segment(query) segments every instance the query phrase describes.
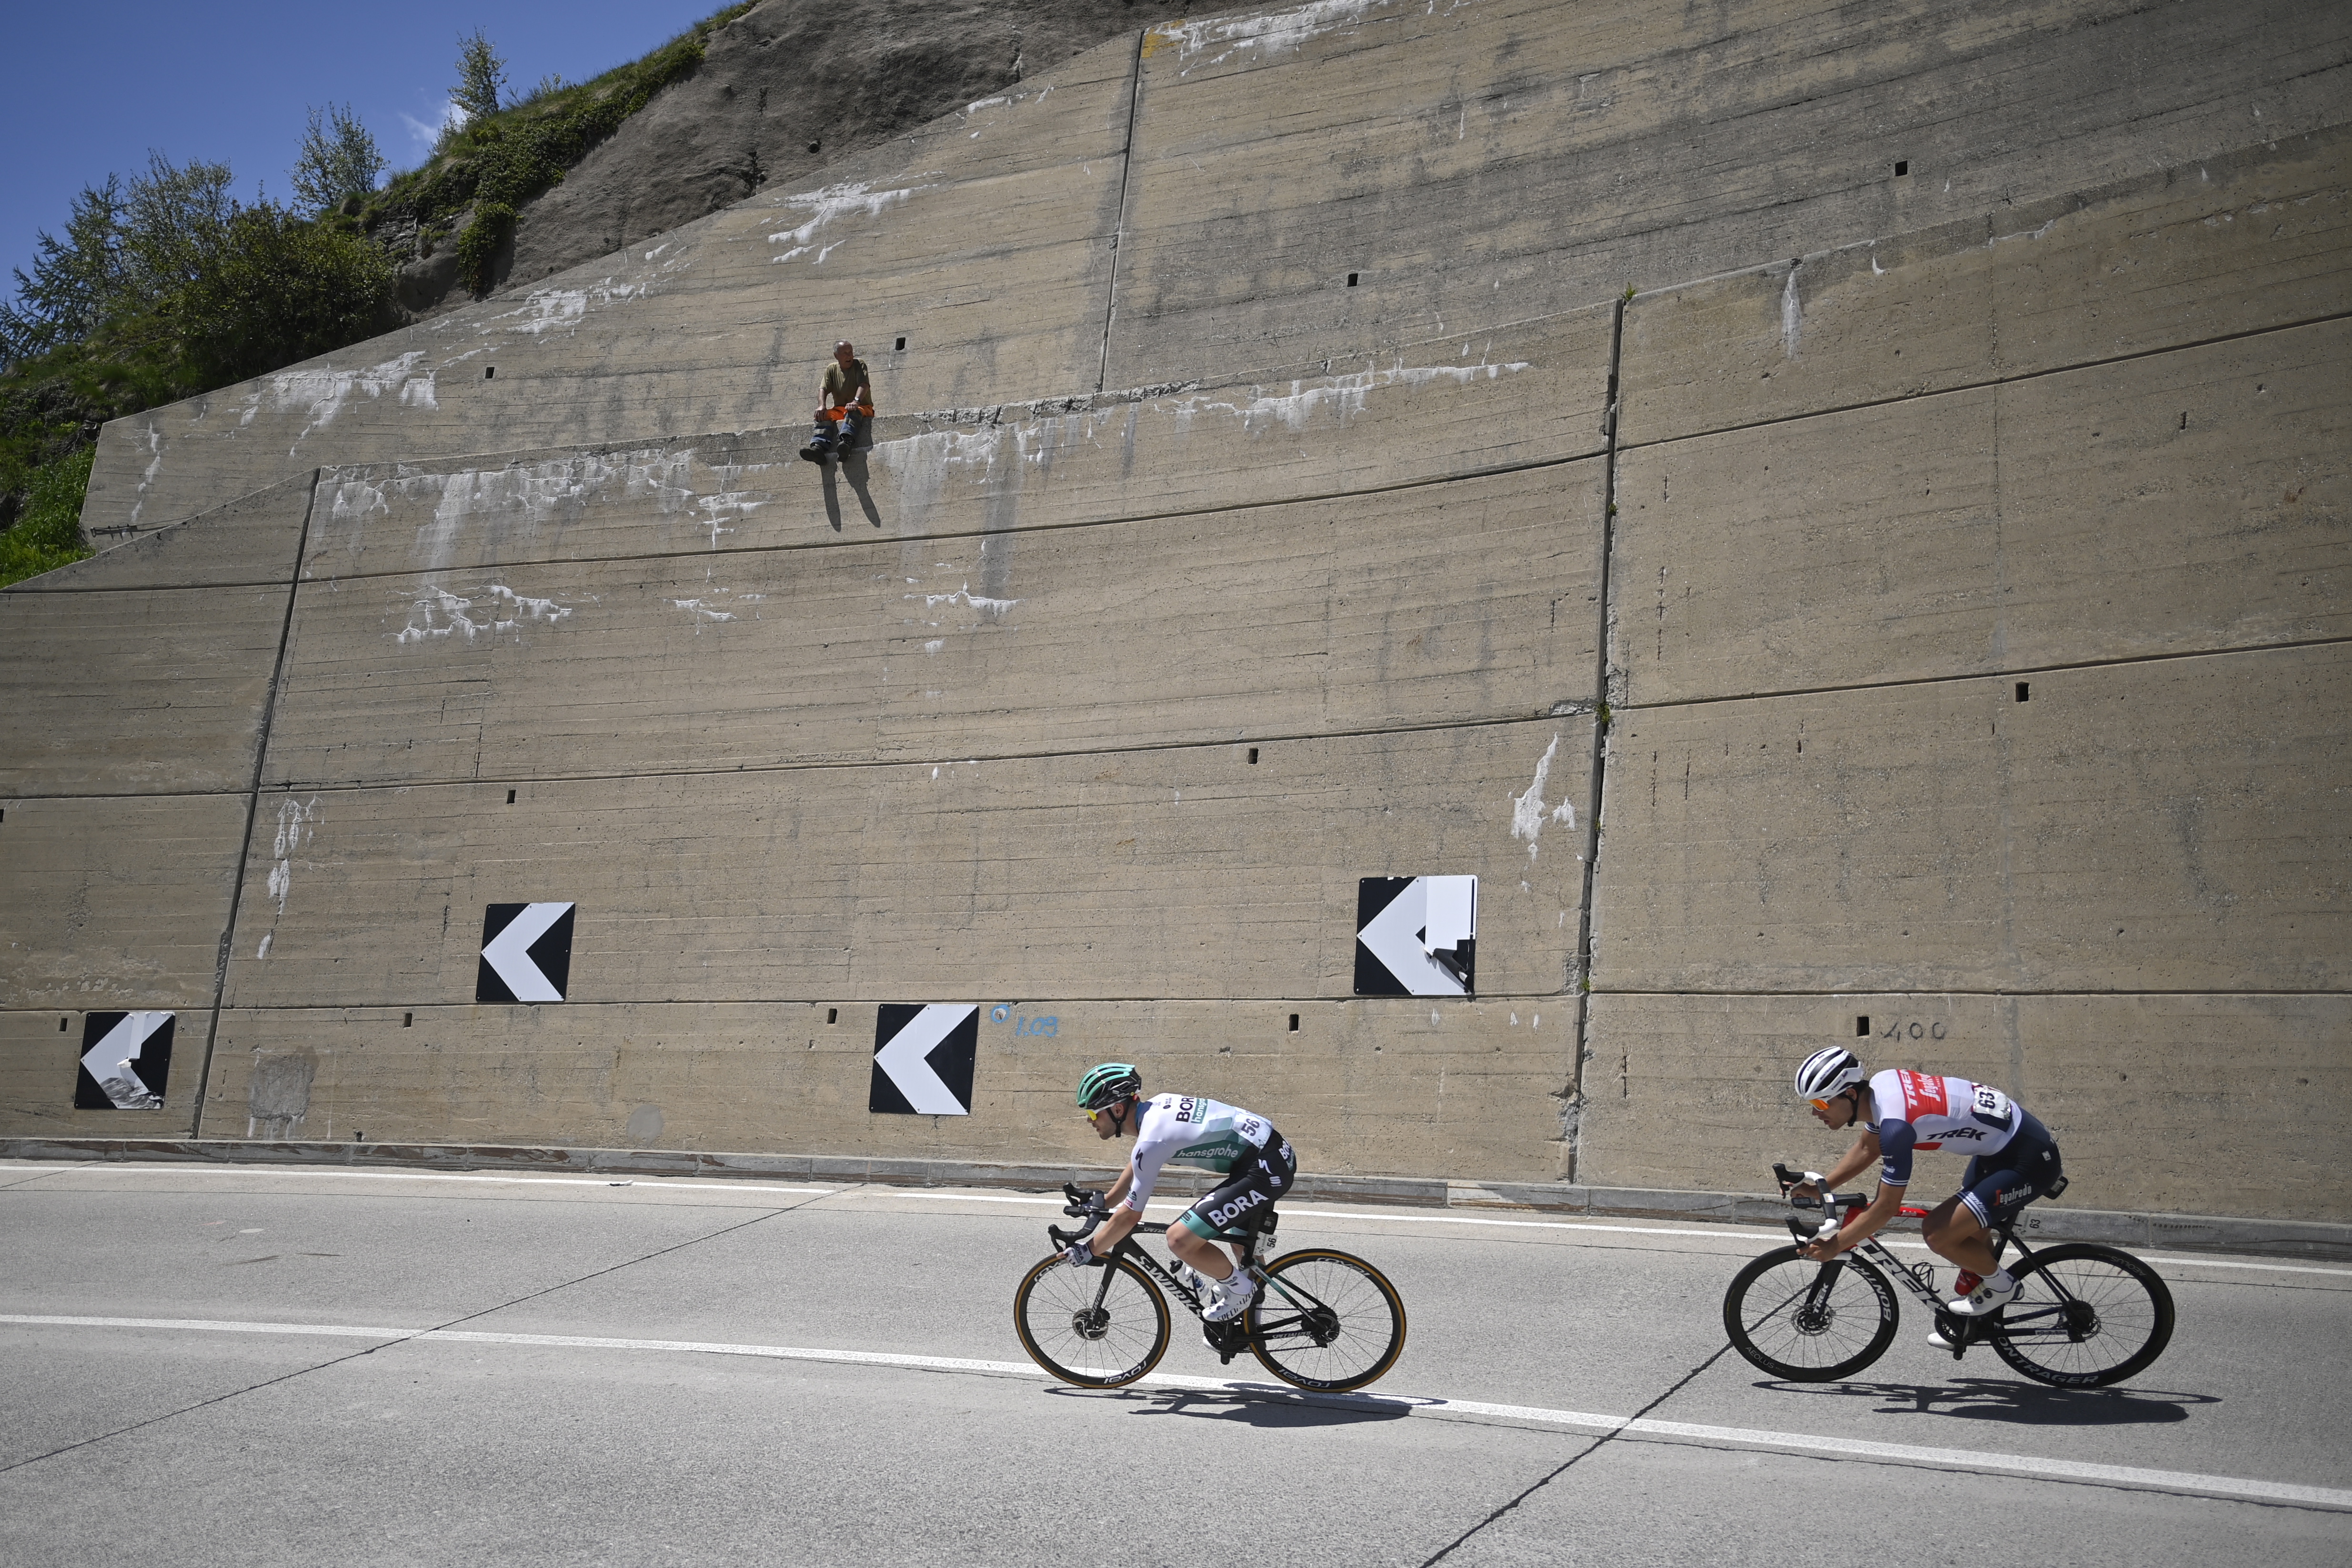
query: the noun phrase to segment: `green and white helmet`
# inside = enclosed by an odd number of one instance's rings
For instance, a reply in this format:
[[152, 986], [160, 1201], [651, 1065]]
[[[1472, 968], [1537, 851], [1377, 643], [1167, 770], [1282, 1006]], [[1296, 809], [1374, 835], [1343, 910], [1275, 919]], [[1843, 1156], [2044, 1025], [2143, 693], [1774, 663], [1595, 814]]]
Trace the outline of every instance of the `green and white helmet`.
[[1118, 1100], [1135, 1094], [1141, 1085], [1140, 1074], [1133, 1064], [1120, 1062], [1104, 1062], [1088, 1069], [1083, 1075], [1077, 1087], [1076, 1100], [1081, 1108], [1090, 1111], [1098, 1110]]

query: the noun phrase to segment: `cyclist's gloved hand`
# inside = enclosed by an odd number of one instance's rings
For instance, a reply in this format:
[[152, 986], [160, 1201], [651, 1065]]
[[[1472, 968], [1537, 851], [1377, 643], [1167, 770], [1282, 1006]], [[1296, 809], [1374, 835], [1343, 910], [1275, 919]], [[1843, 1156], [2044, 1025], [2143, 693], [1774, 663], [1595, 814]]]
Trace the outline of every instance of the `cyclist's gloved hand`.
[[1094, 1256], [1089, 1246], [1084, 1242], [1071, 1244], [1066, 1249], [1063, 1255], [1066, 1260], [1074, 1266], [1084, 1266], [1093, 1261]]

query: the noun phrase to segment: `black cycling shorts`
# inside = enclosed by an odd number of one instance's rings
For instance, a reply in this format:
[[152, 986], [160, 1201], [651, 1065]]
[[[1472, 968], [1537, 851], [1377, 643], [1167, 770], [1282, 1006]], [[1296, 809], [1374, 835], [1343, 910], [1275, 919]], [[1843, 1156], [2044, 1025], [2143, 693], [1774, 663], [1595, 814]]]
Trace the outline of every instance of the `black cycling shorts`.
[[1252, 1158], [1234, 1162], [1223, 1183], [1181, 1216], [1179, 1222], [1204, 1239], [1218, 1239], [1243, 1228], [1288, 1192], [1296, 1174], [1295, 1155], [1289, 1143], [1276, 1131], [1270, 1131], [1266, 1145]]
[[2011, 1220], [2025, 1204], [2048, 1194], [2063, 1177], [2063, 1162], [2053, 1138], [2038, 1120], [2021, 1110], [2021, 1124], [2007, 1146], [1993, 1154], [1971, 1157], [1962, 1178], [1960, 1199], [1979, 1222], [1989, 1228]]

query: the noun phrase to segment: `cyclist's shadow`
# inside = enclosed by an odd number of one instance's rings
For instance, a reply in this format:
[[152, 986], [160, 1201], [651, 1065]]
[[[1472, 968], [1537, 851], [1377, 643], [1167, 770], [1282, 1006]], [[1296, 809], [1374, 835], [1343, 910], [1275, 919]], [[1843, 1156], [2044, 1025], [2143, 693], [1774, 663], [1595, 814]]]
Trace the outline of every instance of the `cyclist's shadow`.
[[1764, 1380], [1757, 1385], [1776, 1391], [1884, 1401], [1874, 1414], [1917, 1415], [2032, 1426], [2105, 1427], [2177, 1423], [2188, 1419], [2191, 1406], [2220, 1404], [2219, 1396], [2137, 1389], [2067, 1389], [1989, 1378], [1964, 1378], [1940, 1385], [1853, 1381], [1824, 1385]]
[[1264, 1396], [1173, 1390], [1131, 1391], [1088, 1391], [1057, 1385], [1047, 1388], [1047, 1394], [1118, 1399], [1131, 1406], [1126, 1414], [1148, 1416], [1176, 1416], [1239, 1422], [1260, 1427], [1279, 1429], [1350, 1425], [1403, 1419], [1411, 1411], [1402, 1404], [1393, 1408], [1339, 1406], [1288, 1397], [1270, 1388]]

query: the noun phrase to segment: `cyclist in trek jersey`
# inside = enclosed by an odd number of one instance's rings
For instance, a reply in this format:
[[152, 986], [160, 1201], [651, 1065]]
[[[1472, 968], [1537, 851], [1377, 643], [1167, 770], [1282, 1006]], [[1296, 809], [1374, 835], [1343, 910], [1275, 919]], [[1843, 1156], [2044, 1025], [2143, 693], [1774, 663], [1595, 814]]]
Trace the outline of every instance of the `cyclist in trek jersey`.
[[1988, 1233], [1994, 1222], [2011, 1219], [2028, 1201], [2049, 1194], [2063, 1175], [2060, 1153], [2046, 1127], [1997, 1088], [1964, 1079], [1890, 1069], [1872, 1075], [1850, 1051], [1833, 1047], [1814, 1053], [1797, 1070], [1795, 1090], [1810, 1101], [1815, 1118], [1832, 1130], [1858, 1124], [1864, 1129], [1850, 1151], [1816, 1185], [1811, 1180], [1792, 1190], [1816, 1194], [1854, 1179], [1874, 1161], [1881, 1164], [1879, 1190], [1873, 1203], [1834, 1238], [1809, 1245], [1806, 1255], [1822, 1262], [1858, 1245], [1895, 1217], [1911, 1180], [1914, 1153], [1941, 1149], [1970, 1155], [1959, 1191], [1932, 1210], [1922, 1226], [1927, 1247], [1963, 1270], [1949, 1311], [1961, 1317], [1994, 1314], [2017, 1295], [2017, 1281], [1996, 1260]]
[[1240, 1314], [1258, 1287], [1236, 1264], [1243, 1249], [1235, 1244], [1231, 1260], [1210, 1239], [1272, 1205], [1288, 1190], [1297, 1171], [1292, 1147], [1265, 1117], [1213, 1100], [1171, 1093], [1142, 1098], [1140, 1075], [1132, 1064], [1109, 1061], [1087, 1070], [1078, 1085], [1077, 1101], [1104, 1141], [1132, 1133], [1138, 1140], [1133, 1156], [1105, 1197], [1113, 1214], [1088, 1242], [1075, 1243], [1064, 1254], [1076, 1266], [1109, 1254], [1143, 1218], [1145, 1206], [1163, 1166], [1171, 1162], [1210, 1170], [1226, 1177], [1215, 1190], [1192, 1206], [1166, 1232], [1170, 1249], [1192, 1275], [1185, 1282], [1203, 1296], [1205, 1320], [1221, 1323]]

